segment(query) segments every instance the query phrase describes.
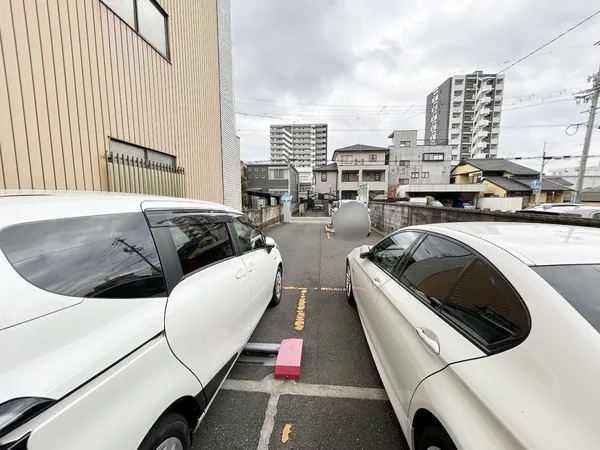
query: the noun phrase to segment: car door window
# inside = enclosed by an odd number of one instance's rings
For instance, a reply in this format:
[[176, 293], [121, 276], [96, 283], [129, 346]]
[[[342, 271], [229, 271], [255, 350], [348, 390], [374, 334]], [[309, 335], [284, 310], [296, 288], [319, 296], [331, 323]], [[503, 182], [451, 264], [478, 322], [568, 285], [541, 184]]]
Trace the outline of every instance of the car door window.
[[498, 271], [480, 259], [476, 259], [461, 275], [460, 279], [453, 287], [451, 292], [443, 305], [443, 314], [454, 321], [468, 334], [490, 349], [502, 342], [511, 341], [526, 335], [529, 327], [529, 317], [525, 306], [514, 290]]
[[245, 216], [240, 216], [235, 218], [233, 224], [241, 246], [241, 249], [244, 253], [266, 247], [265, 238], [261, 231]]
[[183, 273], [185, 275], [234, 256], [233, 244], [224, 221], [220, 221], [213, 218], [200, 215], [186, 215], [169, 218], [169, 230], [174, 242]]
[[417, 240], [420, 235], [419, 233], [407, 231], [388, 236], [375, 246], [371, 253], [370, 260], [376, 265], [385, 271], [391, 274], [399, 263], [409, 247]]
[[435, 308], [439, 308], [442, 302], [450, 293], [461, 273], [474, 259], [474, 255], [464, 248], [448, 240], [432, 235], [428, 235], [407, 259], [399, 279], [400, 283], [408, 289], [426, 304]]
[[142, 212], [80, 217], [19, 224], [0, 231], [0, 247], [19, 274], [33, 285], [51, 292], [68, 296], [98, 298], [141, 298], [165, 296], [166, 292], [162, 269], [155, 245]]

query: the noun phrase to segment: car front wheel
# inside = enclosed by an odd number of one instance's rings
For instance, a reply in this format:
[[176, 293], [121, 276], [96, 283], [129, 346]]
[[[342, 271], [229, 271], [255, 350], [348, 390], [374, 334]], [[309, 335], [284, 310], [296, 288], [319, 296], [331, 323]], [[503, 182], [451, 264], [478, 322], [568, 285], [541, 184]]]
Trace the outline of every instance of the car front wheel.
[[178, 414], [173, 413], [164, 416], [158, 420], [150, 430], [140, 445], [138, 450], [190, 450], [191, 446], [191, 435], [189, 426], [185, 418]]
[[351, 271], [349, 263], [347, 261], [346, 267], [345, 284], [345, 288], [346, 298], [349, 304], [353, 305], [355, 304], [355, 300], [352, 288]]
[[436, 425], [426, 425], [423, 429], [419, 436], [418, 446], [416, 446], [416, 450], [457, 450], [457, 447], [455, 446], [447, 432], [440, 426]]
[[272, 298], [269, 306], [275, 306], [279, 304], [281, 300], [282, 294], [282, 269], [279, 265], [276, 275], [273, 290]]

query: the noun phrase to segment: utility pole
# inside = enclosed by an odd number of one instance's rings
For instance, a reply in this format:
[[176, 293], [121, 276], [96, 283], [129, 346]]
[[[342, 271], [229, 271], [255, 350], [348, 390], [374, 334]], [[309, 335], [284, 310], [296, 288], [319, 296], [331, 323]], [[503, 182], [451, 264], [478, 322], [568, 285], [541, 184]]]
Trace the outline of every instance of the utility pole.
[[595, 121], [596, 111], [598, 107], [598, 103], [600, 92], [600, 66], [597, 73], [593, 78], [593, 87], [585, 92], [577, 98], [586, 102], [591, 99], [591, 107], [589, 114], [584, 143], [581, 158], [578, 178], [576, 185], [576, 191], [574, 201], [576, 203], [580, 203], [587, 163]]
[[544, 169], [546, 162], [546, 148], [547, 142], [544, 142], [543, 152], [542, 159], [541, 168], [539, 178], [539, 184], [536, 195], [536, 200], [535, 204], [538, 205], [540, 204], [541, 196], [543, 181], [543, 175]]

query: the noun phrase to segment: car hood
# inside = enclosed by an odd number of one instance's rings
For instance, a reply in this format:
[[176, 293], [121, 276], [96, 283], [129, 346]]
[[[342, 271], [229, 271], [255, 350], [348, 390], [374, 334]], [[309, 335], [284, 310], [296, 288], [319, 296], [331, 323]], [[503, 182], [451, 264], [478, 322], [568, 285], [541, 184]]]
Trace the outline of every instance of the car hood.
[[167, 298], [147, 299], [88, 299], [76, 305], [0, 331], [0, 353], [2, 360], [0, 371], [0, 403], [19, 397], [39, 397], [57, 400], [74, 390], [154, 337], [164, 331], [164, 312]]

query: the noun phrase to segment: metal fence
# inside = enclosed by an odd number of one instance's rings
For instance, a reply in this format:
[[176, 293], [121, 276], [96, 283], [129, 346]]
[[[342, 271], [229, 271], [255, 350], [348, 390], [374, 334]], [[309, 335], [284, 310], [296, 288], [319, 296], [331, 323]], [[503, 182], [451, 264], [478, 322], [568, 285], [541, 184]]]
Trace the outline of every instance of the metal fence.
[[180, 167], [173, 167], [169, 165], [136, 157], [110, 152], [108, 158], [109, 191], [114, 192], [141, 193], [146, 194], [179, 197], [185, 197], [184, 169]]

